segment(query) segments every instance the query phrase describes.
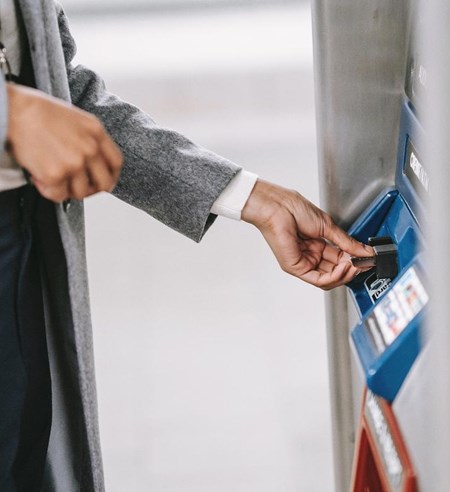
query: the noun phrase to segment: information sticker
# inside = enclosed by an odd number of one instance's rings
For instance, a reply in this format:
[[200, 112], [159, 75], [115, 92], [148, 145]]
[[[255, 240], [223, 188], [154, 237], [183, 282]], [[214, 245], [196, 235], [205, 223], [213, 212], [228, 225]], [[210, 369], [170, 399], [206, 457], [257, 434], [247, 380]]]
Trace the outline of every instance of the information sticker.
[[365, 280], [364, 285], [367, 292], [373, 303], [376, 303], [381, 297], [388, 289], [391, 283], [391, 279], [388, 278], [384, 279], [378, 279], [376, 273], [374, 272]]
[[406, 153], [405, 165], [404, 167], [406, 175], [414, 188], [420, 195], [424, 192], [429, 193], [429, 176], [417, 151], [410, 139], [408, 139]]
[[429, 297], [414, 268], [410, 267], [405, 273], [397, 282], [395, 286], [387, 293], [366, 321], [366, 326], [373, 339], [375, 347], [380, 353], [395, 340], [417, 314], [422, 310], [429, 300]]
[[404, 468], [401, 461], [399, 452], [396, 445], [393, 437], [391, 428], [387, 420], [379, 399], [372, 393], [368, 391], [365, 404], [365, 414], [378, 449], [379, 455], [382, 459], [392, 491], [399, 492], [402, 490], [402, 485], [404, 477]]

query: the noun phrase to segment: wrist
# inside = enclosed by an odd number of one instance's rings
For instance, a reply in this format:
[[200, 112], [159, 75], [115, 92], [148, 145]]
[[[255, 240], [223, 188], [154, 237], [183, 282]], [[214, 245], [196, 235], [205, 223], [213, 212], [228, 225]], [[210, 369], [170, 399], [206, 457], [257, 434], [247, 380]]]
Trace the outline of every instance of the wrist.
[[243, 221], [250, 223], [259, 228], [272, 222], [274, 217], [283, 207], [283, 203], [285, 200], [286, 190], [274, 184], [258, 179], [242, 211], [241, 217]]
[[7, 136], [7, 141], [10, 145], [14, 139], [15, 132], [16, 126], [16, 120], [20, 114], [24, 106], [27, 106], [23, 102], [23, 96], [20, 87], [12, 83], [8, 82], [7, 84], [8, 108], [8, 115]]
[[6, 138], [8, 147], [12, 151], [14, 146], [17, 142], [17, 140], [23, 138], [23, 124], [30, 126], [39, 122], [42, 124], [40, 118], [32, 114], [38, 106], [40, 100], [35, 95], [40, 95], [39, 91], [20, 85], [7, 82], [8, 112], [8, 120]]

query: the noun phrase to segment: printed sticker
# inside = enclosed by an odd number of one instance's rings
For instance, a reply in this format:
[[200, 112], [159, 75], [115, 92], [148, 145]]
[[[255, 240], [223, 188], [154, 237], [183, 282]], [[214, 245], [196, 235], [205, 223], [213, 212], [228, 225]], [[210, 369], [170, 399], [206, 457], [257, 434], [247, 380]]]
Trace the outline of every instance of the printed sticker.
[[[429, 299], [424, 287], [416, 273], [415, 269], [411, 266], [398, 281], [392, 290], [390, 290], [380, 303], [374, 310], [375, 317], [384, 342], [386, 346], [390, 345], [405, 328], [409, 323], [423, 308], [427, 303]], [[375, 344], [379, 350], [379, 343], [375, 343]], [[371, 331], [373, 338], [373, 325]]]
[[388, 278], [384, 279], [377, 279], [376, 273], [372, 273], [365, 281], [364, 284], [365, 288], [373, 303], [376, 303], [380, 298], [388, 289], [391, 283], [391, 279]]

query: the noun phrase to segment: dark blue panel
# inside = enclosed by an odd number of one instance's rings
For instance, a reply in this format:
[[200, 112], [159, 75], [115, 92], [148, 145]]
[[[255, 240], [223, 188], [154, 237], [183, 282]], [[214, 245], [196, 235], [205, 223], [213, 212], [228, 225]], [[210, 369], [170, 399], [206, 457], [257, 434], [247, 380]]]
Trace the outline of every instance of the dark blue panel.
[[[422, 235], [418, 225], [403, 198], [394, 190], [389, 190], [376, 200], [353, 226], [349, 231], [351, 235], [364, 242], [371, 236], [390, 236], [398, 249], [398, 259], [399, 273], [404, 269], [421, 249]], [[373, 276], [372, 271], [359, 276], [348, 285], [360, 316], [364, 316], [373, 305], [380, 300], [387, 290], [383, 290], [376, 299], [369, 294], [368, 281]]]
[[[421, 327], [425, 314], [425, 310], [421, 311], [407, 326], [392, 343], [380, 351], [370, 334], [366, 322], [373, 313], [375, 306], [354, 329], [351, 334], [351, 340], [360, 363], [366, 376], [366, 382], [371, 391], [389, 401], [393, 401], [405, 379], [421, 348]], [[422, 280], [424, 273], [423, 261], [418, 257], [404, 269], [405, 272], [412, 264]], [[394, 282], [391, 287], [398, 282]]]
[[[358, 360], [365, 374], [367, 386], [376, 394], [389, 401], [393, 401], [405, 379], [421, 348], [421, 327], [425, 314], [425, 309], [415, 316], [394, 339], [389, 329], [396, 326], [396, 312], [403, 312], [394, 310], [396, 296], [390, 296], [383, 302], [384, 298], [402, 278], [409, 280], [403, 283], [400, 290], [409, 285], [410, 277], [402, 277], [412, 265], [423, 284], [427, 284], [426, 271], [423, 258], [424, 240], [420, 224], [426, 219], [423, 197], [428, 191], [428, 177], [427, 170], [422, 160], [421, 150], [424, 132], [406, 98], [402, 107], [395, 189], [387, 189], [374, 201], [349, 230], [350, 234], [365, 243], [372, 236], [389, 236], [397, 246], [399, 272], [397, 278], [392, 280], [377, 280], [373, 271], [360, 275], [348, 285], [361, 319], [351, 333], [351, 342]], [[389, 341], [385, 340], [384, 336], [390, 337]], [[391, 314], [393, 321], [391, 326]]]

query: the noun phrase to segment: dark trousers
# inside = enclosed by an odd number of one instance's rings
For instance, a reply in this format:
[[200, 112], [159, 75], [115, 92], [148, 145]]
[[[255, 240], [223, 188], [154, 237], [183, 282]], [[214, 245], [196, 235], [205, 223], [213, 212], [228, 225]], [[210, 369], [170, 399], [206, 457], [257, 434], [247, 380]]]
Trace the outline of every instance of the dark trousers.
[[40, 490], [48, 445], [51, 423], [51, 385], [45, 329], [45, 322], [41, 282], [41, 272], [39, 247], [40, 241], [45, 240], [45, 233], [39, 226], [39, 217], [50, 210], [49, 205], [30, 185], [18, 189], [0, 193], [0, 490], [4, 492], [32, 492]]

